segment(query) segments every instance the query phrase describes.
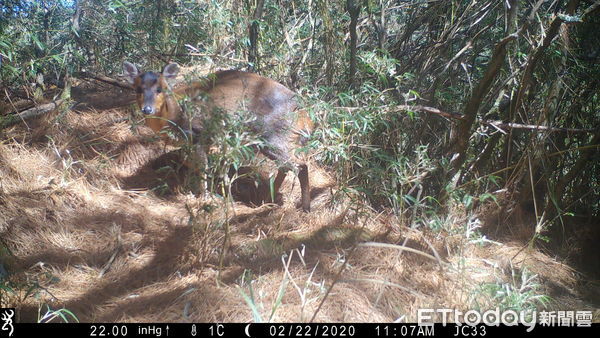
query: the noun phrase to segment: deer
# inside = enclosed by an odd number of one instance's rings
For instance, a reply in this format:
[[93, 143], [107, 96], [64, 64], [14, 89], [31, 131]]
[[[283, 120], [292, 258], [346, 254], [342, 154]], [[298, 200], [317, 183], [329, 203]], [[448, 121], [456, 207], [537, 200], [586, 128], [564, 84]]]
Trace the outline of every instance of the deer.
[[[211, 141], [206, 139], [205, 135], [210, 133], [203, 129], [203, 121], [207, 114], [232, 114], [245, 109], [253, 118], [253, 122], [247, 125], [250, 130], [264, 141], [264, 145], [256, 150], [278, 165], [278, 171], [274, 181], [272, 197], [276, 196], [288, 172], [295, 171], [300, 183], [302, 211], [310, 212], [310, 189], [307, 163], [294, 157], [290, 150], [291, 136], [304, 134], [300, 129], [310, 130], [313, 124], [306, 112], [298, 110], [297, 94], [278, 82], [253, 73], [235, 70], [221, 71], [208, 75], [204, 81], [195, 81], [174, 90], [170, 84], [179, 72], [179, 66], [175, 63], [168, 63], [160, 73], [151, 71], [142, 72], [132, 63], [125, 61], [123, 65], [123, 75], [135, 91], [137, 104], [143, 115], [145, 124], [157, 134], [166, 129], [176, 129], [187, 139], [192, 139], [195, 155], [200, 171], [204, 170], [208, 159], [206, 153], [210, 146]], [[178, 100], [184, 97], [190, 98], [202, 113], [190, 117]], [[265, 201], [272, 200], [266, 196]]]

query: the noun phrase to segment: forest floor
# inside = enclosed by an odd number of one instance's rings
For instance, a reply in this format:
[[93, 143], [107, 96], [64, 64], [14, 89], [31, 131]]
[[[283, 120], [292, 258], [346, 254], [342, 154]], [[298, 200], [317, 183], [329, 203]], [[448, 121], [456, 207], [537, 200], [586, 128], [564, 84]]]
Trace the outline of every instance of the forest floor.
[[331, 285], [336, 281], [314, 320], [321, 322], [366, 322], [417, 321], [417, 308], [458, 309], [541, 306], [538, 295], [548, 295], [547, 310], [589, 310], [598, 321], [599, 307], [590, 300], [590, 283], [585, 276], [558, 259], [514, 239], [490, 241], [481, 236], [466, 237], [464, 229], [471, 220], [463, 210], [452, 210], [446, 218], [444, 230], [411, 229], [390, 212], [379, 212], [339, 197], [335, 180], [324, 168], [309, 160], [312, 203], [312, 211], [306, 214], [298, 208], [300, 192], [298, 181], [290, 172], [282, 189], [283, 205], [250, 206], [242, 202], [227, 203], [214, 194], [209, 199], [197, 197], [181, 188], [175, 149], [159, 140], [143, 125], [133, 129], [130, 121], [131, 95], [106, 85], [83, 84], [72, 92], [76, 107], [6, 129], [0, 144], [0, 264], [12, 288], [1, 304], [18, 307], [20, 321], [35, 323], [46, 310], [68, 309], [82, 322], [243, 322], [255, 321], [294, 322], [310, 321]]

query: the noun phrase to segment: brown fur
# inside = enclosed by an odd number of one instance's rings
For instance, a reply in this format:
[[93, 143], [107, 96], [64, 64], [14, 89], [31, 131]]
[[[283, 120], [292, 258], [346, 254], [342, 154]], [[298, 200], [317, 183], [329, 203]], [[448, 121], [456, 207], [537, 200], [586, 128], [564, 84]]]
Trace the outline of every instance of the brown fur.
[[[261, 150], [263, 154], [281, 165], [275, 180], [275, 196], [283, 182], [287, 171], [297, 166], [301, 189], [303, 210], [310, 211], [310, 190], [307, 165], [290, 156], [289, 142], [292, 132], [302, 134], [299, 130], [305, 130], [313, 126], [307, 113], [302, 111], [297, 119], [294, 113], [297, 107], [296, 94], [276, 81], [251, 73], [236, 71], [222, 71], [209, 75], [206, 79], [176, 90], [172, 95], [166, 79], [174, 77], [177, 72], [177, 66], [173, 64], [167, 65], [162, 73], [140, 73], [132, 64], [125, 62], [124, 69], [137, 93], [137, 101], [140, 108], [147, 113], [146, 124], [156, 132], [175, 125], [180, 129], [200, 139], [203, 131], [203, 116], [196, 116], [190, 121], [186, 121], [185, 115], [177, 102], [177, 98], [185, 96], [192, 98], [202, 109], [203, 114], [218, 113], [228, 113], [243, 110], [253, 113], [257, 119], [248, 125], [255, 132], [267, 143]], [[207, 143], [201, 141], [197, 146], [197, 156], [201, 163], [205, 164]]]

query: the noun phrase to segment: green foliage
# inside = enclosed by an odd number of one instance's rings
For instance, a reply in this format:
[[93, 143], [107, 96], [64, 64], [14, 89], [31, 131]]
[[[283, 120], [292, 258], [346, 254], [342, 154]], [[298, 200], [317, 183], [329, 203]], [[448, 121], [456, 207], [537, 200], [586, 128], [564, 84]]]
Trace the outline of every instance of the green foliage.
[[[224, 113], [217, 109], [206, 111], [201, 104], [198, 104], [197, 99], [186, 97], [179, 101], [187, 115], [186, 120], [190, 121], [197, 116], [202, 120], [202, 133], [198, 135], [199, 139], [195, 140], [182, 130], [175, 136], [186, 139], [186, 144], [183, 149], [188, 161], [197, 164], [199, 169], [204, 171], [203, 175], [198, 176], [193, 170], [188, 176], [192, 185], [203, 184], [198, 179], [207, 180], [209, 190], [217, 193], [226, 198], [230, 197], [233, 180], [249, 174], [240, 174], [240, 169], [246, 166], [255, 167], [259, 161], [256, 155], [257, 151], [266, 145], [249, 126], [255, 123], [258, 117], [244, 108], [232, 113]], [[207, 162], [205, 168], [201, 169], [202, 163], [198, 151], [198, 145], [207, 153]]]
[[399, 127], [406, 120], [411, 120], [408, 112], [397, 111], [383, 104], [391, 98], [386, 93], [379, 91], [371, 82], [366, 82], [359, 88], [359, 92], [343, 92], [338, 95], [338, 102], [343, 107], [320, 106], [319, 109], [324, 109], [328, 112], [318, 124], [328, 126], [317, 131], [310, 145], [316, 152], [315, 158], [332, 167], [345, 186], [367, 198], [376, 207], [392, 207], [396, 212], [400, 212], [406, 204], [413, 206], [416, 202], [408, 192], [415, 182], [419, 182], [421, 174], [432, 169], [433, 161], [429, 158], [427, 145], [412, 147], [409, 133]]
[[56, 310], [52, 310], [47, 304], [46, 307], [46, 311], [43, 315], [41, 312], [41, 307], [38, 313], [38, 323], [50, 323], [56, 319], [60, 319], [63, 323], [68, 323], [70, 318], [77, 322], [79, 322], [78, 318], [69, 310], [64, 308]]
[[[10, 274], [3, 263], [11, 261], [13, 256], [4, 241], [0, 241], [0, 307], [15, 307], [15, 304], [21, 304], [32, 298], [39, 300], [43, 294], [48, 290], [40, 285], [40, 281], [44, 281], [46, 285], [58, 282], [57, 279], [51, 272], [42, 272], [29, 276], [25, 279], [21, 279], [18, 274]], [[51, 322], [58, 318], [66, 323], [69, 322], [69, 317], [78, 322], [76, 315], [67, 309], [52, 310], [48, 305], [45, 305], [46, 309], [44, 314], [40, 313], [43, 305], [39, 302], [38, 317], [38, 323], [45, 323]]]
[[378, 88], [384, 88], [390, 86], [389, 78], [394, 78], [396, 75], [397, 67], [400, 63], [385, 52], [371, 51], [362, 51], [360, 55], [358, 56], [361, 62], [362, 70], [363, 73], [374, 77]]
[[473, 308], [479, 310], [486, 310], [494, 307], [498, 307], [500, 312], [509, 310], [531, 312], [546, 307], [550, 301], [550, 297], [541, 294], [542, 285], [539, 283], [537, 275], [530, 273], [525, 267], [521, 272], [511, 268], [509, 280], [505, 281], [497, 277], [496, 283], [483, 283], [475, 290], [471, 296], [471, 300]]
[[63, 1], [23, 1], [7, 1], [0, 9], [5, 17], [0, 24], [0, 53], [3, 57], [2, 67], [0, 67], [0, 76], [6, 84], [14, 85], [32, 82], [44, 87], [46, 83], [56, 83], [62, 80], [66, 74], [73, 72], [74, 60], [81, 60], [81, 56], [78, 52], [71, 23], [72, 8]]

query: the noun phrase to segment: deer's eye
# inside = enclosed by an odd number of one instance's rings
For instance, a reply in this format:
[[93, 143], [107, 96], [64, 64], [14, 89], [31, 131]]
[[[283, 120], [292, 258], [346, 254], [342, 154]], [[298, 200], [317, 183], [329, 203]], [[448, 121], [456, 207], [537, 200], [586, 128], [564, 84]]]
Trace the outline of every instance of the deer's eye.
[[162, 91], [162, 88], [158, 87], [157, 88], [156, 92], [159, 93], [163, 92]]

